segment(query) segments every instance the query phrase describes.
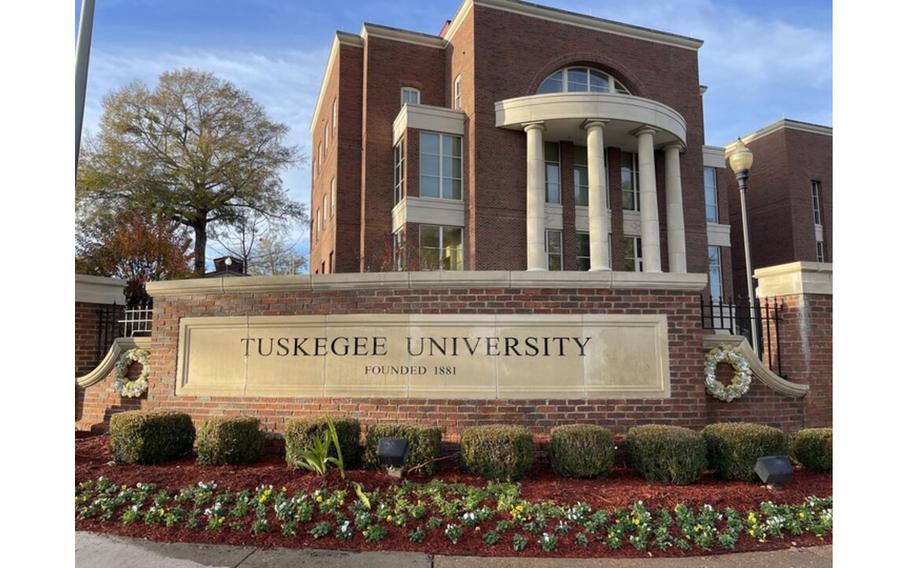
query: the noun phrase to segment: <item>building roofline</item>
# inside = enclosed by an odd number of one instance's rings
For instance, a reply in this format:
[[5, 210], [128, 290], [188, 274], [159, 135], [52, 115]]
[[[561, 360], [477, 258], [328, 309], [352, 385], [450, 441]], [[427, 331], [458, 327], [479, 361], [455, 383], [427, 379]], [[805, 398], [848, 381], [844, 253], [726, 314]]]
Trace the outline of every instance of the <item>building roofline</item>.
[[365, 40], [371, 35], [385, 39], [430, 47], [434, 48], [445, 49], [448, 43], [445, 39], [439, 36], [372, 23], [364, 22], [361, 29], [360, 37]]
[[363, 48], [363, 39], [358, 35], [338, 30], [335, 33], [323, 75], [319, 93], [309, 128], [311, 136], [315, 130], [316, 120], [319, 113], [326, 91], [329, 78], [329, 71], [340, 50], [342, 44], [360, 48]]
[[[741, 137], [744, 143], [748, 143], [774, 133], [783, 129], [789, 129], [826, 136], [833, 136], [833, 127], [784, 118]], [[723, 146], [728, 150], [736, 144], [735, 140]]]
[[472, 5], [476, 5], [516, 13], [522, 15], [595, 30], [693, 50], [699, 49], [703, 44], [702, 40], [681, 35], [649, 28], [536, 4], [522, 0], [464, 0], [443, 37], [448, 41], [457, 29]]

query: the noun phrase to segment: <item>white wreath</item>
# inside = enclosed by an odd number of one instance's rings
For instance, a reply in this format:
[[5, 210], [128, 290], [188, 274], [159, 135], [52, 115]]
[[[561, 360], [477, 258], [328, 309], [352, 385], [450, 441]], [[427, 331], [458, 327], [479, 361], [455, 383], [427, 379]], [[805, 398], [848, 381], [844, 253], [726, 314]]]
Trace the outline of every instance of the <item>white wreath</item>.
[[[115, 367], [115, 376], [114, 387], [122, 397], [139, 397], [148, 390], [148, 360], [149, 352], [146, 350], [135, 348], [123, 353], [119, 358]], [[138, 363], [142, 368], [139, 375], [136, 379], [130, 380], [127, 377], [130, 366], [134, 363]]]
[[[719, 400], [729, 402], [744, 395], [749, 389], [752, 378], [752, 372], [749, 364], [745, 357], [728, 345], [721, 345], [711, 350], [705, 357], [705, 383], [707, 392]], [[734, 368], [734, 375], [729, 385], [724, 385], [717, 381], [716, 374], [717, 365], [721, 362], [729, 363]]]

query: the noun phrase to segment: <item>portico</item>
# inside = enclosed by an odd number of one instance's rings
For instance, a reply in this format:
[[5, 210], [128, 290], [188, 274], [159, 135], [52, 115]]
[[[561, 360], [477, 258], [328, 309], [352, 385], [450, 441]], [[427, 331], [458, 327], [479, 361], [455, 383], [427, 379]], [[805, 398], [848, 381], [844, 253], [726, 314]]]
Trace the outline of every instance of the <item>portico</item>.
[[686, 261], [685, 228], [680, 169], [680, 152], [685, 151], [686, 123], [682, 116], [670, 107], [653, 100], [614, 92], [562, 92], [538, 94], [496, 102], [496, 127], [525, 131], [527, 150], [527, 270], [532, 271], [547, 271], [545, 208], [546, 181], [544, 153], [544, 141], [584, 140], [586, 146], [588, 185], [588, 221], [592, 272], [610, 270], [614, 267], [610, 253], [610, 211], [607, 199], [608, 176], [604, 156], [607, 145], [635, 151], [638, 157], [638, 196], [640, 209], [642, 268], [644, 272], [661, 272], [661, 249], [655, 149], [663, 150], [666, 194], [668, 266], [670, 272], [683, 273], [687, 272]]

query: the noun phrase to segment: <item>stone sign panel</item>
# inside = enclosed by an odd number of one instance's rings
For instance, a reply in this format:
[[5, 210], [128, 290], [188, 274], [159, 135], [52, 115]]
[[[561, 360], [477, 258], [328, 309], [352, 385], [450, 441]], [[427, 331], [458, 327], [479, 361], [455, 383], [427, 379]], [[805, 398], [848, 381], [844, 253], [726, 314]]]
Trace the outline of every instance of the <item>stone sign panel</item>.
[[496, 315], [357, 314], [353, 315], [305, 316], [194, 317], [180, 320], [176, 394], [199, 396], [440, 398], [449, 399], [634, 398], [664, 398], [670, 395], [669, 358], [667, 323], [665, 314], [557, 315], [520, 314]]

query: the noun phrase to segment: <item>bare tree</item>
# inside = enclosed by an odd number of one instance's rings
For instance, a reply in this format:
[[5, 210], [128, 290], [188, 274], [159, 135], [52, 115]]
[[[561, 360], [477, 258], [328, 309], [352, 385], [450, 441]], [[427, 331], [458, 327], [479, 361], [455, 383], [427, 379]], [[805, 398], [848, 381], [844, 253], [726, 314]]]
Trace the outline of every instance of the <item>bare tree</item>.
[[[215, 240], [223, 251], [244, 261], [245, 270], [248, 274], [265, 275], [297, 274], [308, 267], [308, 258], [296, 251], [303, 236], [303, 228], [284, 219], [269, 218], [254, 211], [245, 215], [234, 224], [221, 227], [216, 235]], [[293, 237], [296, 228], [298, 234], [297, 239]]]

